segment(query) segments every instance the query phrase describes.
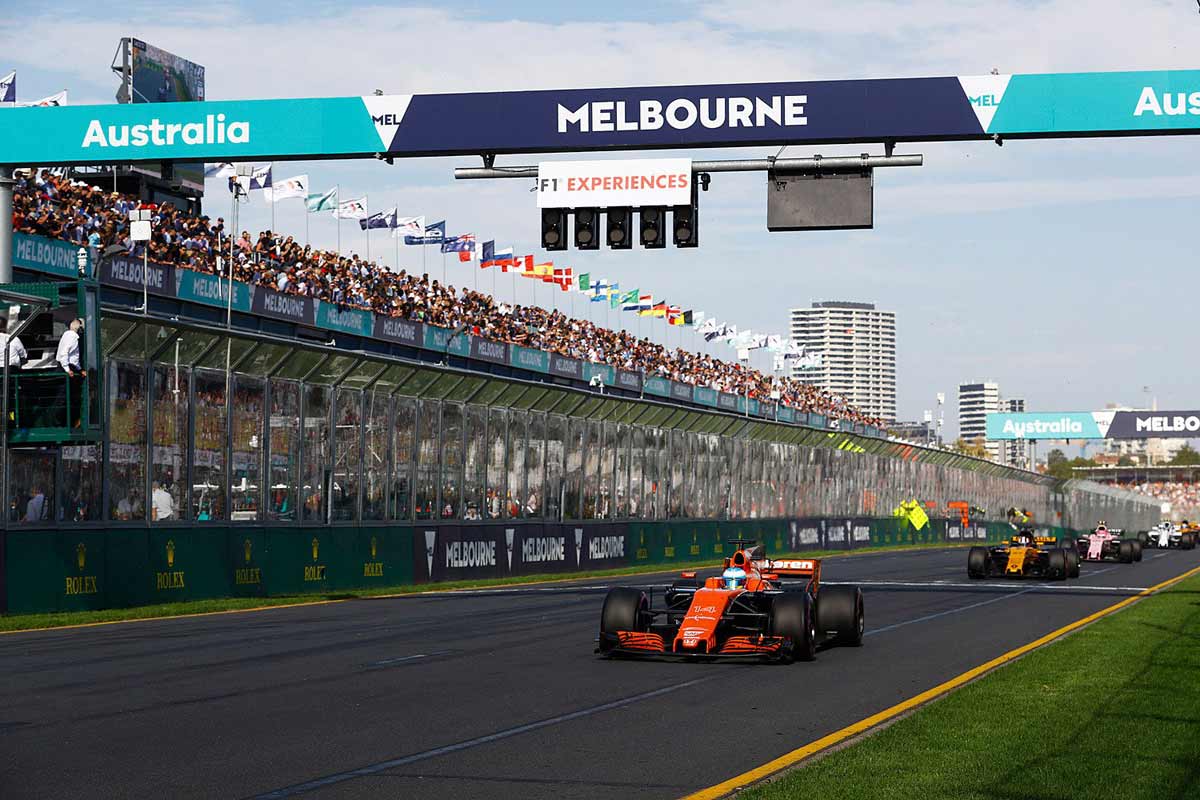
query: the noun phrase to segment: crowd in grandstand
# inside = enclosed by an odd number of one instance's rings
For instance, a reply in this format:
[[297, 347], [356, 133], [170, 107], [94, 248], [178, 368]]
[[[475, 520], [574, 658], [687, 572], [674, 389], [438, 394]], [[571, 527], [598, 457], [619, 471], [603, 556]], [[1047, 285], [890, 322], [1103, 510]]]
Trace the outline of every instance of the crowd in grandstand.
[[1177, 513], [1194, 518], [1200, 510], [1200, 483], [1148, 481], [1139, 483], [1117, 484], [1122, 488], [1137, 492], [1146, 495], [1164, 503], [1170, 503], [1173, 515]]
[[[252, 236], [249, 231], [228, 231], [223, 218], [195, 217], [166, 204], [154, 207], [150, 260], [209, 273], [218, 273], [217, 255], [233, 253], [235, 279], [287, 293], [306, 296], [349, 307], [451, 327], [462, 327], [474, 335], [668, 378], [762, 400], [778, 395], [785, 404], [802, 410], [874, 425], [882, 424], [829, 393], [794, 379], [774, 376], [706, 354], [668, 348], [624, 331], [615, 331], [538, 306], [500, 304], [493, 297], [404, 271], [394, 272], [372, 261], [318, 249], [268, 230]], [[14, 200], [14, 230], [68, 241], [100, 250], [119, 243], [130, 255], [141, 256], [143, 244], [130, 240], [127, 212], [139, 207], [137, 199], [44, 171], [19, 171]]]

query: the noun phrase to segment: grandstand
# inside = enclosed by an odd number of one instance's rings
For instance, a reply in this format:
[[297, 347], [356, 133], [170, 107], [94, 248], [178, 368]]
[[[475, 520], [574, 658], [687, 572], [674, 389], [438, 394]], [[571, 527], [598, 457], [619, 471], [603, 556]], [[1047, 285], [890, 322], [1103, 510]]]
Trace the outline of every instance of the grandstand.
[[[744, 366], [682, 349], [672, 350], [642, 338], [534, 306], [508, 306], [483, 293], [443, 285], [426, 275], [393, 272], [379, 263], [301, 245], [294, 237], [264, 230], [254, 237], [247, 231], [226, 231], [223, 220], [192, 216], [168, 203], [155, 206], [149, 257], [154, 262], [209, 274], [218, 274], [218, 254], [234, 252], [234, 279], [286, 294], [311, 298], [343, 307], [451, 328], [465, 327], [474, 336], [561, 355], [762, 401], [777, 397], [782, 404], [802, 412], [879, 427], [882, 423], [828, 393], [791, 378], [770, 376]], [[145, 244], [130, 240], [127, 212], [141, 206], [137, 198], [77, 181], [68, 180], [43, 169], [19, 171], [14, 200], [14, 231], [63, 240], [98, 251], [120, 244], [130, 256], [140, 258]]]
[[1097, 467], [1080, 467], [1072, 469], [1075, 477], [1123, 489], [1149, 497], [1161, 503], [1163, 518], [1175, 521], [1200, 519], [1200, 466], [1101, 466]]

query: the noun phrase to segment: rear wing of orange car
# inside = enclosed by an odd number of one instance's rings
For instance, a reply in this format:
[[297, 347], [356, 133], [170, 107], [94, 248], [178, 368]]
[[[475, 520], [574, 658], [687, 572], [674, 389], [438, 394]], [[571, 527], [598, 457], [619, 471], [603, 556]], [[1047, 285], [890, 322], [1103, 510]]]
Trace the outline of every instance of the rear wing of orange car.
[[763, 571], [770, 574], [803, 577], [808, 577], [810, 584], [814, 590], [820, 584], [821, 559], [782, 559], [768, 561], [763, 566]]
[[1055, 537], [1049, 537], [1037, 536], [1034, 540], [1036, 545], [1057, 545], [1059, 540]]

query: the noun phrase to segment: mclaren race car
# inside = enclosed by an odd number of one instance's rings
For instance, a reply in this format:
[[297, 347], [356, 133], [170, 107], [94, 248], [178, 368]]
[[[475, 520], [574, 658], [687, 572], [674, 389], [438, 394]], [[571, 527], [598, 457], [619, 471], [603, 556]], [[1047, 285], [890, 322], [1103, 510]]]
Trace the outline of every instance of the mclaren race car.
[[1138, 540], [1143, 547], [1165, 549], [1174, 548], [1188, 550], [1193, 549], [1196, 545], [1196, 535], [1190, 532], [1186, 532], [1169, 522], [1165, 522], [1146, 532], [1138, 533]]
[[1108, 528], [1104, 522], [1100, 522], [1094, 531], [1085, 537], [1073, 541], [1079, 556], [1086, 561], [1117, 561], [1121, 563], [1132, 563], [1142, 560], [1142, 543], [1136, 539], [1123, 538], [1121, 530]]
[[[662, 594], [662, 607], [654, 608], [650, 595], [640, 589], [624, 587], [610, 589], [602, 609], [597, 652], [606, 656], [672, 657], [690, 659], [747, 658], [787, 663], [814, 660], [819, 644], [861, 646], [864, 632], [864, 609], [861, 589], [853, 586], [821, 586], [821, 563], [819, 559], [768, 560], [762, 548], [749, 540], [734, 540], [735, 554], [725, 560], [723, 575], [699, 581], [695, 572], [687, 572]], [[785, 584], [784, 576], [799, 579]]]
[[1069, 547], [1058, 547], [1058, 541], [1051, 537], [1038, 537], [1032, 530], [1022, 529], [1007, 542], [991, 547], [976, 546], [971, 548], [968, 554], [968, 576], [973, 579], [992, 577], [1034, 577], [1055, 580], [1078, 577], [1080, 573], [1080, 557], [1078, 551]]

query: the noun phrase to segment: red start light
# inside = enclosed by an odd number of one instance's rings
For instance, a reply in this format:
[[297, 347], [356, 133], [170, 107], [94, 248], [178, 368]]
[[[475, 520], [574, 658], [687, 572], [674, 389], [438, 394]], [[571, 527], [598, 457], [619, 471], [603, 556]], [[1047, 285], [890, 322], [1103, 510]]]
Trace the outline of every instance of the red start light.
[[687, 579], [694, 579], [697, 575], [696, 571], [681, 571], [681, 577]]

